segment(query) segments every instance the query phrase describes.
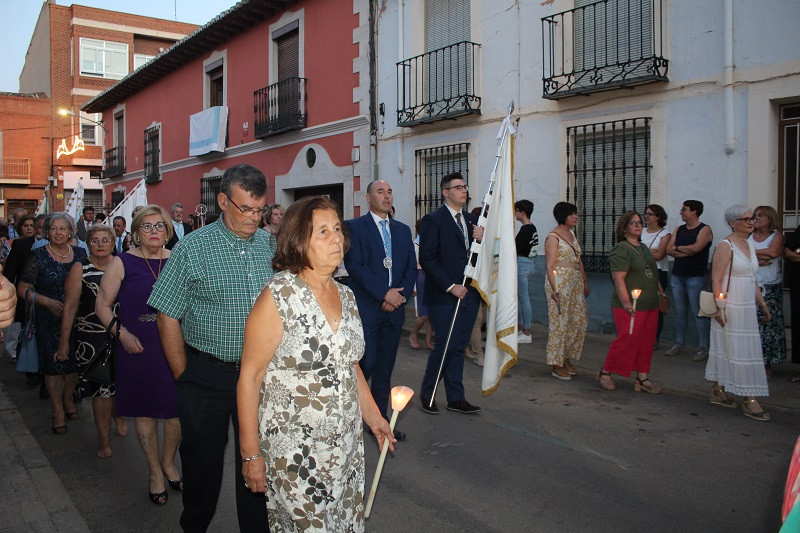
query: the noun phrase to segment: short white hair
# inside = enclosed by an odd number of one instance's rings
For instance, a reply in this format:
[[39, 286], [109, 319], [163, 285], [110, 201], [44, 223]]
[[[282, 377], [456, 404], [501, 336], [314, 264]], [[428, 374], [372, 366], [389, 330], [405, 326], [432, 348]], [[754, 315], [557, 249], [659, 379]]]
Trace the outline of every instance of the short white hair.
[[730, 207], [725, 211], [724, 216], [726, 224], [731, 226], [734, 221], [742, 216], [745, 212], [752, 212], [751, 208], [744, 205], [738, 204]]

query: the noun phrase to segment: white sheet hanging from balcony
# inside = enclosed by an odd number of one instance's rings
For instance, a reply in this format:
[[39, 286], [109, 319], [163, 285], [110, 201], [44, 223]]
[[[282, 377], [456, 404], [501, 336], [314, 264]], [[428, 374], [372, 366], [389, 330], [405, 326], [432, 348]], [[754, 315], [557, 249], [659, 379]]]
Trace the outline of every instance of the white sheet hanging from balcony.
[[225, 151], [226, 130], [227, 122], [228, 110], [227, 106], [215, 106], [190, 116], [190, 137], [189, 156], [195, 156], [202, 155], [214, 151], [221, 152]]

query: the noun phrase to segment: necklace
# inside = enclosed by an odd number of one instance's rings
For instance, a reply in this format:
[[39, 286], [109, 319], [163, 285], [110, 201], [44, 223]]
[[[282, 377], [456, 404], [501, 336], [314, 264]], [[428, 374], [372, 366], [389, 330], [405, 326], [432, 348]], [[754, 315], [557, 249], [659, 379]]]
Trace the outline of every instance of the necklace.
[[[330, 319], [332, 323], [333, 329], [337, 328], [340, 322], [342, 317], [335, 318], [336, 312], [336, 308], [325, 304], [324, 300], [322, 299], [314, 288], [302, 275], [301, 278], [311, 290], [315, 297], [321, 308], [326, 308], [330, 314]], [[341, 308], [339, 311], [341, 312]]]
[[638, 247], [633, 245], [630, 241], [626, 239], [625, 242], [638, 253], [637, 254], [641, 256], [645, 263], [645, 274], [647, 278], [653, 278], [653, 272], [650, 265], [641, 248], [641, 243]]
[[153, 270], [149, 263], [149, 258], [145, 257], [144, 247], [141, 248], [142, 256], [155, 279], [157, 281], [160, 275], [162, 267], [163, 252], [163, 248], [160, 249], [159, 257], [158, 274]]
[[68, 258], [71, 251], [71, 247], [69, 247], [66, 253], [62, 255], [62, 254], [58, 253], [50, 243], [48, 243], [47, 246], [53, 254], [57, 256], [63, 258]]

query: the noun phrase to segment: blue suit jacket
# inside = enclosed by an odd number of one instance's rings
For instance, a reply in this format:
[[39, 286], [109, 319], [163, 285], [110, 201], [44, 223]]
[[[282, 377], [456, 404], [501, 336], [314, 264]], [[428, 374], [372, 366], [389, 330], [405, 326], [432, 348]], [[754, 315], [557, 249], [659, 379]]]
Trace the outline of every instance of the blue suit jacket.
[[[465, 247], [463, 235], [447, 207], [443, 204], [439, 209], [425, 216], [421, 221], [420, 234], [419, 261], [426, 275], [425, 290], [423, 300], [426, 305], [449, 304], [455, 304], [458, 299], [446, 291], [451, 284], [459, 284], [463, 283], [464, 269], [468, 260], [469, 252]], [[473, 240], [471, 236], [473, 224], [477, 223], [477, 219], [467, 212], [464, 216], [470, 246]]]
[[[380, 317], [382, 302], [389, 288], [388, 270], [383, 266], [385, 252], [380, 231], [369, 212], [363, 216], [345, 222], [350, 235], [350, 248], [343, 259], [350, 278], [349, 285], [355, 296], [362, 322], [373, 323]], [[389, 225], [392, 243], [392, 288], [402, 288], [402, 294], [407, 299], [411, 298], [417, 274], [416, 256], [409, 226], [390, 218]], [[390, 314], [391, 324], [402, 324], [405, 319], [404, 304]]]

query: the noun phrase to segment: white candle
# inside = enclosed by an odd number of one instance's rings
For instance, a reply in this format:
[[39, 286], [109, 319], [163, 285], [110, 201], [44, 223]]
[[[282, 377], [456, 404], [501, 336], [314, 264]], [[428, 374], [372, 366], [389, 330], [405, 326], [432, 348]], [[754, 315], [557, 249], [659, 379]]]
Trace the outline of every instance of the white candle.
[[633, 313], [634, 313], [631, 317], [629, 329], [629, 334], [632, 334], [633, 332], [634, 323], [637, 301], [641, 294], [641, 289], [632, 289], [631, 293], [633, 300]]
[[[723, 321], [727, 324], [726, 312], [725, 310], [727, 301], [726, 298], [726, 294], [721, 292], [716, 299], [717, 306], [721, 311]], [[727, 329], [724, 325], [723, 327], [722, 325], [726, 359], [730, 357], [729, 344], [729, 337]]]
[[[558, 285], [557, 270], [554, 269], [552, 272], [553, 274], [553, 291], [556, 297], [558, 298], [559, 289]], [[559, 316], [561, 313], [560, 306], [560, 302], [557, 301], [557, 309]]]

